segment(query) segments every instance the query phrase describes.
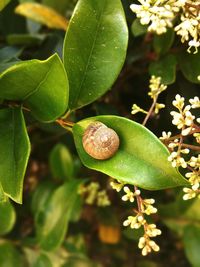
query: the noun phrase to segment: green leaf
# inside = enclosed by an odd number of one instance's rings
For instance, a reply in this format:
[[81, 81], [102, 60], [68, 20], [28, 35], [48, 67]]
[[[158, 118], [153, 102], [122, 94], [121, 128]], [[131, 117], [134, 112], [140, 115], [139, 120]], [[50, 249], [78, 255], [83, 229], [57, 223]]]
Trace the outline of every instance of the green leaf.
[[45, 207], [37, 213], [36, 222], [36, 226], [38, 241], [40, 245], [43, 249], [48, 251], [56, 249], [62, 242], [65, 236], [67, 229], [70, 216], [74, 207], [74, 203], [75, 203], [78, 196], [77, 192], [79, 184], [83, 181], [72, 180], [72, 181], [66, 183], [55, 190]]
[[158, 77], [158, 76], [162, 78], [162, 83], [166, 84], [167, 85], [174, 83], [176, 78], [176, 63], [177, 65], [176, 59], [174, 55], [169, 54], [159, 60], [155, 62], [152, 62], [149, 67], [149, 71], [150, 75], [154, 75]]
[[35, 216], [36, 216], [39, 211], [45, 209], [46, 206], [52, 194], [56, 187], [55, 184], [49, 181], [45, 181], [45, 182], [40, 183], [36, 188], [33, 195], [31, 205], [31, 209]]
[[59, 6], [57, 0], [42, 0], [42, 2], [43, 4], [51, 7], [59, 12], [64, 15], [66, 15], [66, 9], [69, 12], [70, 11], [74, 8], [75, 4], [78, 1], [76, 0], [59, 0]]
[[173, 43], [175, 34], [173, 29], [168, 29], [166, 33], [159, 35], [156, 34], [154, 35], [153, 44], [154, 49], [157, 54], [161, 54], [161, 55], [166, 53], [171, 47]]
[[11, 45], [23, 45], [32, 47], [37, 45], [41, 45], [41, 44], [44, 40], [46, 36], [43, 34], [11, 34], [6, 37], [6, 39], [7, 43]]
[[18, 57], [21, 53], [23, 49], [18, 47], [12, 46], [5, 46], [7, 47], [2, 47], [4, 48], [0, 49], [0, 60], [1, 64], [3, 62], [7, 62], [14, 58]]
[[[157, 190], [177, 186], [186, 185], [187, 182], [176, 169], [172, 167], [167, 158], [169, 154], [168, 150], [154, 134], [140, 124], [124, 118], [115, 116], [96, 116], [98, 117], [89, 118], [76, 123], [73, 128], [73, 133], [77, 150], [83, 164], [89, 168], [102, 172], [125, 183], [137, 185], [139, 187], [151, 190]], [[82, 138], [84, 131], [90, 123], [97, 120], [102, 122], [109, 127], [115, 130], [119, 136], [120, 144], [118, 151], [112, 158], [103, 161], [94, 159], [85, 152], [82, 145]]]
[[200, 267], [200, 255], [199, 251], [200, 241], [200, 227], [198, 226], [192, 225], [188, 225], [185, 229], [183, 238], [186, 255], [193, 267]]
[[191, 54], [187, 52], [185, 52], [178, 55], [178, 62], [181, 70], [186, 79], [193, 83], [198, 83], [199, 85], [200, 81], [196, 78], [200, 75], [200, 52], [199, 52], [196, 54]]
[[63, 114], [67, 108], [68, 100], [68, 83], [66, 73], [60, 60], [57, 54], [55, 54], [48, 59], [44, 61], [36, 60], [24, 61], [12, 66], [0, 75], [0, 98], [8, 100], [15, 100], [24, 102], [28, 107], [36, 118], [39, 120], [46, 122], [54, 121], [55, 119]]
[[110, 88], [116, 79], [121, 69], [125, 59], [128, 39], [128, 33], [123, 8], [120, 0], [79, 0], [71, 19], [66, 35], [64, 45], [64, 63], [68, 76], [70, 89], [69, 104], [69, 108], [73, 110], [86, 105], [96, 100]]
[[134, 36], [137, 37], [142, 35], [146, 33], [147, 31], [147, 27], [146, 25], [142, 25], [140, 22], [140, 19], [136, 18], [133, 22], [131, 26], [131, 30]]
[[0, 11], [11, 1], [9, 0], [0, 0]]
[[26, 168], [30, 152], [30, 145], [22, 112], [20, 108], [9, 108], [0, 110], [0, 137], [1, 135], [0, 144], [0, 182], [5, 193], [5, 194], [18, 203], [22, 203], [22, 199], [23, 181]]
[[16, 217], [15, 211], [12, 205], [9, 201], [5, 202], [0, 202], [0, 235], [2, 235], [6, 234], [11, 231], [15, 223]]
[[52, 173], [55, 179], [56, 178], [63, 179], [63, 180], [70, 179], [73, 177], [74, 169], [74, 165], [72, 157], [67, 147], [62, 144], [57, 144], [53, 149], [51, 152], [49, 162], [50, 160], [50, 165]]
[[33, 267], [53, 267], [53, 265], [49, 257], [45, 254], [39, 250], [31, 249], [27, 247], [23, 247], [24, 254], [25, 254], [28, 265], [28, 266]]
[[1, 243], [0, 246], [0, 263], [2, 267], [22, 267], [24, 266], [21, 255], [15, 247], [9, 243]]
[[47, 256], [48, 255], [42, 254], [37, 258], [36, 262], [31, 266], [34, 267], [53, 267], [53, 266], [50, 260]]

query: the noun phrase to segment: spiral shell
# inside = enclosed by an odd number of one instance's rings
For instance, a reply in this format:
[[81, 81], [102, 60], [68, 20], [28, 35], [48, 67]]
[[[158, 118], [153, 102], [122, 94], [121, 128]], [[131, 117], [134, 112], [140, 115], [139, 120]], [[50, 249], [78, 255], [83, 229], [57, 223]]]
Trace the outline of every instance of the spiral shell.
[[91, 123], [86, 129], [83, 136], [82, 141], [84, 149], [90, 156], [96, 159], [103, 160], [110, 158], [117, 152], [119, 145], [119, 138], [117, 134], [113, 129], [109, 128], [104, 124], [98, 121]]

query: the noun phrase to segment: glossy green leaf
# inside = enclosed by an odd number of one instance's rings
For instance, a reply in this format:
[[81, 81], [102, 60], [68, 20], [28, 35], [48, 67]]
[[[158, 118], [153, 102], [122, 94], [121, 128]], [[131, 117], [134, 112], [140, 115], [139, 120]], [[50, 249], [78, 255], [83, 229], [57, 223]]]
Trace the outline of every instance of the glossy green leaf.
[[72, 157], [67, 147], [62, 144], [57, 144], [53, 149], [51, 152], [49, 162], [50, 160], [50, 164], [52, 175], [53, 173], [54, 178], [63, 179], [61, 180], [69, 179], [73, 177], [74, 169], [74, 165]]
[[192, 265], [194, 267], [200, 267], [200, 255], [199, 251], [200, 245], [200, 226], [190, 225], [188, 225], [185, 229], [183, 238], [185, 251], [188, 259]]
[[56, 54], [44, 61], [34, 60], [20, 62], [16, 65], [12, 66], [0, 75], [0, 98], [10, 100], [14, 100], [23, 101], [37, 119], [43, 121], [47, 122], [52, 121], [63, 114], [67, 108], [68, 98], [68, 83], [66, 73], [63, 67], [62, 63]]
[[186, 79], [193, 83], [200, 83], [200, 79], [199, 81], [197, 78], [200, 74], [200, 52], [199, 52], [196, 54], [185, 52], [186, 53], [181, 53], [178, 57], [178, 62], [181, 70]]
[[146, 25], [142, 25], [140, 22], [140, 19], [136, 18], [133, 22], [131, 26], [131, 30], [134, 36], [137, 37], [146, 33], [147, 31], [147, 27]]
[[16, 217], [15, 211], [12, 205], [9, 201], [5, 201], [7, 202], [0, 202], [0, 235], [2, 235], [6, 234], [11, 231], [15, 223]]
[[1, 243], [0, 246], [0, 266], [3, 267], [25, 267], [23, 263], [23, 262], [22, 258], [19, 252], [12, 244], [8, 243]]
[[[139, 186], [139, 187], [151, 190], [157, 190], [165, 188], [179, 186], [187, 184], [186, 180], [184, 179], [176, 169], [171, 166], [167, 159], [169, 155], [169, 153], [167, 149], [155, 135], [143, 126], [137, 123], [122, 117], [112, 116], [99, 116], [83, 120], [75, 124], [73, 128], [73, 133], [77, 150], [83, 164], [89, 168], [100, 171], [122, 182]], [[103, 161], [94, 159], [85, 152], [82, 145], [82, 138], [84, 131], [89, 124], [96, 120], [100, 121], [109, 127], [115, 130], [120, 139], [120, 145], [116, 154], [111, 158]]]
[[54, 249], [58, 247], [62, 242], [65, 236], [67, 229], [70, 216], [74, 207], [74, 204], [78, 195], [77, 192], [80, 181], [74, 180], [66, 183], [55, 190], [48, 202], [43, 209], [41, 209], [36, 218], [36, 229], [37, 233], [38, 241], [41, 247], [45, 250], [49, 251]]
[[166, 56], [162, 58], [157, 61], [151, 63], [149, 67], [149, 71], [150, 75], [154, 75], [158, 77], [158, 76], [162, 78], [162, 83], [166, 84], [167, 85], [174, 83], [176, 78], [176, 66], [177, 62], [175, 56], [170, 54], [171, 55], [166, 55]]
[[166, 33], [159, 35], [156, 34], [154, 35], [153, 44], [154, 49], [157, 54], [164, 54], [169, 50], [173, 43], [175, 34], [173, 29], [169, 28]]
[[5, 193], [8, 196], [18, 203], [22, 202], [23, 181], [26, 168], [30, 151], [30, 145], [22, 112], [20, 108], [9, 108], [0, 110], [0, 152], [0, 182]]
[[9, 0], [0, 0], [0, 11], [11, 1]]
[[70, 88], [69, 105], [69, 109], [76, 109], [86, 105], [96, 100], [110, 88], [116, 79], [121, 69], [125, 59], [128, 37], [128, 33], [123, 8], [120, 0], [79, 0], [71, 19], [66, 35], [64, 45], [64, 64], [68, 75]]

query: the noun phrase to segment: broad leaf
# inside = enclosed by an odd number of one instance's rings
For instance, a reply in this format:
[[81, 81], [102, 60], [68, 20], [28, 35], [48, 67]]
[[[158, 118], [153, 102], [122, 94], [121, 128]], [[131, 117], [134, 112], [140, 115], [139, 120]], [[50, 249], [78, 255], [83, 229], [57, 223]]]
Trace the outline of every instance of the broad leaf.
[[128, 37], [127, 27], [121, 2], [120, 0], [79, 0], [71, 19], [66, 35], [64, 45], [64, 63], [69, 79], [70, 91], [69, 108], [73, 110], [79, 108], [88, 104], [99, 98], [102, 95], [110, 88], [116, 79], [123, 65], [126, 53]]
[[0, 202], [0, 235], [2, 235], [6, 234], [11, 231], [15, 223], [16, 217], [15, 211], [12, 205], [9, 201], [5, 202]]
[[69, 179], [73, 177], [74, 169], [74, 165], [72, 157], [67, 147], [62, 144], [57, 144], [53, 149], [51, 152], [50, 157], [50, 165], [52, 173], [54, 177], [62, 180]]
[[0, 152], [0, 182], [2, 186], [4, 193], [17, 202], [20, 203], [22, 202], [22, 197], [23, 181], [28, 159], [30, 151], [30, 145], [29, 141], [21, 108], [10, 108], [0, 110]]
[[62, 64], [58, 56], [55, 54], [45, 61], [33, 60], [20, 62], [16, 65], [12, 66], [0, 75], [0, 98], [11, 100], [16, 100], [24, 102], [28, 107], [37, 119], [46, 122], [53, 121], [64, 113], [67, 108], [68, 100], [68, 82], [66, 74]]
[[56, 189], [47, 203], [44, 208], [39, 211], [36, 218], [36, 226], [38, 241], [41, 247], [45, 250], [52, 250], [58, 247], [62, 242], [66, 233], [70, 216], [74, 207], [74, 203], [75, 203], [78, 196], [77, 192], [80, 181], [73, 180], [68, 182]]
[[176, 64], [177, 64], [175, 56], [170, 54], [171, 55], [166, 55], [166, 56], [162, 58], [157, 61], [151, 63], [149, 67], [149, 73], [158, 77], [158, 76], [162, 78], [162, 83], [166, 84], [167, 85], [171, 84], [175, 82], [176, 74]]
[[185, 251], [188, 259], [192, 265], [194, 267], [199, 267], [200, 265], [200, 255], [199, 251], [200, 241], [200, 226], [190, 225], [188, 225], [185, 229], [183, 238]]
[[53, 9], [44, 5], [36, 3], [32, 3], [28, 2], [30, 3], [23, 3], [17, 6], [15, 10], [16, 13], [24, 16], [40, 23], [45, 25], [50, 28], [52, 28], [66, 30], [68, 23], [67, 19], [66, 18], [62, 16]]
[[2, 243], [1, 241], [0, 248], [0, 263], [2, 267], [6, 266], [7, 267], [23, 267], [24, 266], [22, 258], [20, 253], [19, 252], [12, 244], [8, 243]]
[[[139, 186], [139, 187], [151, 190], [157, 190], [165, 188], [179, 186], [187, 184], [186, 180], [184, 179], [176, 169], [172, 167], [170, 162], [167, 159], [169, 153], [165, 146], [161, 142], [154, 134], [140, 124], [124, 118], [115, 116], [99, 116], [91, 118], [79, 122], [74, 125], [73, 131], [76, 147], [83, 164], [89, 168], [100, 171], [122, 182]], [[118, 151], [113, 157], [107, 160], [96, 160], [89, 156], [84, 150], [82, 144], [82, 138], [84, 131], [90, 123], [97, 120], [102, 122], [109, 127], [115, 130], [120, 139], [120, 145]]]
[[200, 83], [200, 79], [199, 81], [197, 77], [200, 75], [200, 52], [199, 52], [196, 54], [191, 54], [187, 52], [179, 54], [178, 58], [178, 62], [181, 70], [186, 79], [193, 83]]

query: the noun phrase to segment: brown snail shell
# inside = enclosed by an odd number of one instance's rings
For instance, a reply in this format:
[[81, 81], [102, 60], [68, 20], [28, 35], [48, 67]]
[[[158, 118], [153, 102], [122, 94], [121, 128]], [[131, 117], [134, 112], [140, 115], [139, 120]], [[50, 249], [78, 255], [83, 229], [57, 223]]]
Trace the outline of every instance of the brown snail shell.
[[84, 149], [90, 156], [96, 159], [103, 160], [110, 158], [117, 152], [119, 145], [119, 138], [117, 134], [113, 129], [109, 128], [104, 124], [98, 121], [94, 121], [96, 122], [91, 123], [86, 129], [83, 136], [82, 141]]

